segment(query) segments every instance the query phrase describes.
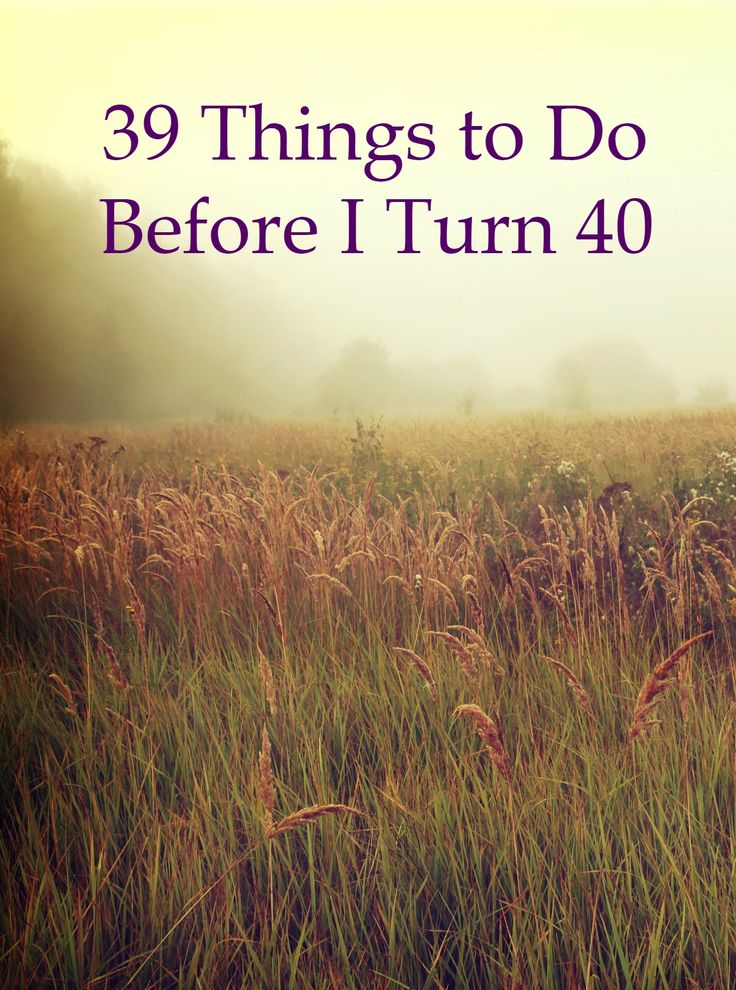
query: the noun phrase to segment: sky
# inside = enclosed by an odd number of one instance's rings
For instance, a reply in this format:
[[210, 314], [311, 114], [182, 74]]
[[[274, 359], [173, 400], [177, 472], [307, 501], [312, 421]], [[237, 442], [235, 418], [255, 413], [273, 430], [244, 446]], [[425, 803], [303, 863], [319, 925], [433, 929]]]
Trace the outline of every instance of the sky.
[[[320, 227], [313, 254], [201, 255], [185, 262], [213, 275], [213, 291], [244, 300], [244, 286], [257, 287], [307, 347], [283, 350], [282, 361], [315, 362], [359, 336], [381, 340], [399, 361], [466, 359], [484, 364], [496, 384], [535, 385], [556, 356], [607, 338], [632, 338], [667, 372], [685, 397], [699, 380], [730, 377], [736, 357], [732, 234], [736, 211], [733, 113], [736, 19], [733, 5], [717, 3], [558, 4], [344, 3], [339, 5], [34, 3], [0, 3], [0, 131], [15, 158], [46, 164], [89, 197], [98, 211], [102, 252], [102, 197], [136, 197], [148, 218], [169, 214], [184, 220], [197, 197], [210, 196], [209, 217], [311, 216]], [[371, 183], [361, 162], [249, 162], [249, 127], [234, 131], [237, 161], [213, 161], [214, 125], [199, 114], [205, 103], [263, 104], [265, 117], [294, 128], [307, 104], [311, 123], [354, 123], [361, 145], [370, 124], [432, 122], [437, 151], [429, 161], [406, 162], [398, 179]], [[616, 161], [604, 147], [584, 161], [551, 162], [551, 111], [554, 103], [590, 106], [601, 116], [606, 133], [621, 122], [636, 122], [646, 132], [646, 150], [634, 161]], [[459, 235], [458, 218], [472, 217], [480, 234], [484, 217], [548, 217], [556, 254], [514, 255], [512, 231], [499, 232], [504, 254], [444, 255], [438, 246], [436, 218], [449, 217], [451, 236]], [[138, 153], [125, 161], [106, 161], [102, 147], [113, 138], [104, 111], [117, 102], [131, 105], [140, 117], [151, 104], [168, 103], [179, 113], [180, 132], [173, 150], [153, 162]], [[652, 207], [652, 241], [641, 254], [590, 255], [575, 235], [595, 203], [605, 199], [608, 228], [615, 230], [618, 207], [629, 198], [642, 198]], [[469, 110], [480, 123], [514, 122], [523, 132], [523, 150], [511, 161], [465, 160], [459, 128]], [[389, 197], [432, 198], [432, 215], [416, 223], [417, 255], [401, 255], [401, 218], [384, 207]], [[341, 255], [344, 228], [341, 198], [362, 198], [361, 256]], [[565, 130], [571, 145], [586, 136], [580, 125]], [[635, 208], [629, 217], [631, 241], [640, 237]], [[151, 264], [173, 265], [162, 255]]]

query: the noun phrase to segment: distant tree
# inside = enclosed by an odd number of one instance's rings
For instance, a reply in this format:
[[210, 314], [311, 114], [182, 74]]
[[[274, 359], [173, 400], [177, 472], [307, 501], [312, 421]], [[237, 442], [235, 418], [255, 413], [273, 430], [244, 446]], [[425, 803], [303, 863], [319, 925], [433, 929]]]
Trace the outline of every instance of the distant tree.
[[473, 388], [467, 387], [459, 397], [457, 403], [457, 409], [463, 416], [468, 417], [472, 416], [476, 409], [477, 397], [475, 390]]
[[728, 387], [724, 381], [717, 379], [701, 382], [697, 385], [694, 400], [697, 405], [708, 406], [714, 407], [726, 404], [729, 396], [728, 391]]
[[[0, 141], [0, 423], [12, 423], [33, 420], [84, 420], [165, 416], [196, 413], [241, 398], [246, 382], [241, 310], [227, 310], [217, 299], [208, 276], [193, 272], [191, 266], [161, 264], [147, 256], [111, 258], [102, 254], [95, 194], [68, 185], [52, 171], [11, 159]], [[264, 318], [264, 330], [273, 328]], [[270, 340], [272, 332], [258, 334]]]
[[550, 402], [553, 407], [574, 411], [585, 409], [601, 410], [663, 408], [673, 405], [677, 400], [677, 392], [664, 370], [654, 362], [638, 343], [625, 337], [610, 337], [586, 344], [563, 356], [553, 365], [550, 386]]
[[346, 345], [333, 365], [322, 374], [317, 382], [318, 404], [325, 411], [342, 413], [373, 412], [384, 410], [391, 397], [395, 376], [386, 348], [380, 342], [361, 337]]
[[581, 362], [568, 358], [564, 358], [557, 361], [553, 367], [551, 388], [553, 405], [566, 411], [577, 412], [587, 410], [591, 404], [589, 374]]

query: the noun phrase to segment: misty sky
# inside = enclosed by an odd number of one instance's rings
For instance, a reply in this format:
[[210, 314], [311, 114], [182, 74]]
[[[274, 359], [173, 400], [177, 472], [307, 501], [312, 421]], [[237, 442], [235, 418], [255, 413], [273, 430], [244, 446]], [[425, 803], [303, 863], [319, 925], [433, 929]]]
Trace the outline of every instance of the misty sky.
[[[244, 305], [253, 286], [286, 324], [296, 346], [282, 349], [282, 361], [319, 364], [350, 340], [365, 335], [385, 341], [396, 359], [480, 360], [497, 386], [538, 382], [555, 356], [596, 340], [621, 334], [639, 342], [687, 396], [698, 380], [730, 377], [736, 355], [732, 234], [735, 210], [736, 141], [733, 126], [735, 16], [731, 5], [710, 3], [585, 5], [344, 4], [332, 7], [230, 4], [187, 5], [41, 4], [0, 4], [0, 131], [15, 157], [51, 165], [75, 186], [91, 182], [89, 196], [135, 196], [150, 217], [168, 213], [184, 219], [190, 203], [203, 194], [212, 197], [210, 216], [311, 215], [321, 226], [314, 254], [191, 258], [185, 263], [214, 270], [216, 291]], [[200, 103], [263, 103], [266, 115], [286, 124], [302, 123], [298, 108], [307, 103], [312, 123], [350, 121], [360, 130], [378, 121], [434, 123], [437, 152], [430, 161], [409, 163], [394, 182], [370, 183], [357, 162], [211, 162], [213, 128], [199, 120]], [[442, 256], [432, 223], [421, 222], [420, 256], [399, 256], [400, 220], [384, 212], [386, 197], [432, 197], [435, 217], [546, 215], [552, 223], [554, 256]], [[618, 162], [602, 149], [587, 162], [551, 163], [551, 103], [585, 104], [598, 110], [609, 128], [625, 120], [639, 123], [647, 134], [647, 149], [637, 161]], [[167, 102], [179, 111], [182, 131], [177, 147], [158, 161], [107, 162], [101, 149], [111, 133], [103, 118], [106, 107], [119, 101], [140, 108]], [[594, 202], [605, 196], [612, 222], [619, 204], [632, 196], [647, 199], [653, 211], [653, 242], [642, 255], [589, 256], [574, 236]], [[459, 126], [470, 109], [480, 122], [513, 121], [524, 131], [524, 149], [516, 161], [464, 161]], [[364, 197], [363, 256], [341, 256], [341, 197]]]

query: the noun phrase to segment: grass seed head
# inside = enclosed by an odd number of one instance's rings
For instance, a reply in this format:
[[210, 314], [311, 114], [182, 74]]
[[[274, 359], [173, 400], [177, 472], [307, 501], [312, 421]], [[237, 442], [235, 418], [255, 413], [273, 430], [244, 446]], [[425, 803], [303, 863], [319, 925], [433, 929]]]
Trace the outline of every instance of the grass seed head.
[[341, 804], [324, 804], [306, 807], [287, 816], [271, 827], [267, 832], [267, 838], [272, 839], [286, 832], [312, 823], [325, 816], [335, 814], [349, 814], [363, 816], [363, 812], [349, 806]]
[[657, 705], [661, 702], [681, 659], [692, 647], [696, 643], [712, 635], [712, 632], [705, 632], [690, 638], [686, 641], [652, 670], [644, 682], [637, 699], [628, 736], [629, 742], [633, 741], [644, 729], [659, 721], [650, 717]]
[[408, 659], [423, 678], [435, 701], [438, 697], [436, 685], [430, 668], [426, 661], [414, 651], [408, 648], [398, 647], [394, 647], [395, 651]]
[[542, 658], [556, 670], [563, 674], [567, 681], [573, 693], [583, 709], [589, 716], [594, 717], [594, 712], [591, 700], [589, 695], [577, 677], [567, 665], [560, 661], [548, 656]]
[[258, 797], [263, 806], [263, 825], [265, 834], [269, 834], [273, 827], [273, 817], [275, 809], [275, 791], [271, 760], [271, 746], [267, 729], [264, 723], [262, 730], [262, 742], [259, 757], [259, 768]]
[[462, 704], [455, 709], [453, 716], [464, 715], [473, 722], [480, 737], [494, 764], [506, 782], [510, 785], [512, 781], [512, 769], [499, 725], [476, 704]]

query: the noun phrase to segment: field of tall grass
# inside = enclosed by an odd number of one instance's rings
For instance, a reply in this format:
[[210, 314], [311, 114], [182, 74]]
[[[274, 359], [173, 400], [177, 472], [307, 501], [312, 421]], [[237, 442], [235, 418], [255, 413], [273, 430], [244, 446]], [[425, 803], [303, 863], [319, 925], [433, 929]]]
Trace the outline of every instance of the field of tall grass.
[[644, 418], [329, 424], [243, 422], [151, 430], [31, 428], [0, 437], [1, 716], [0, 965], [3, 986], [269, 988], [682, 988], [723, 990], [736, 985], [736, 412]]

